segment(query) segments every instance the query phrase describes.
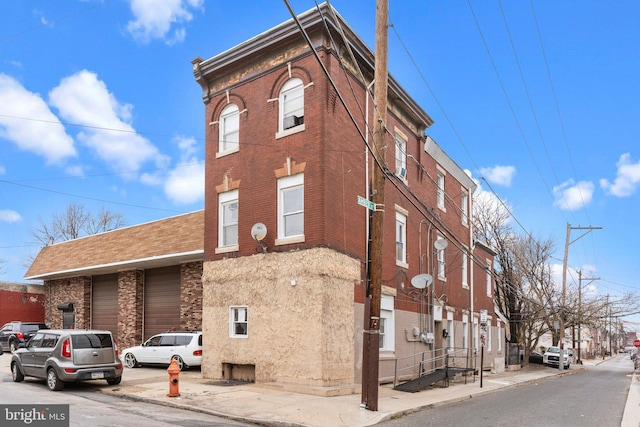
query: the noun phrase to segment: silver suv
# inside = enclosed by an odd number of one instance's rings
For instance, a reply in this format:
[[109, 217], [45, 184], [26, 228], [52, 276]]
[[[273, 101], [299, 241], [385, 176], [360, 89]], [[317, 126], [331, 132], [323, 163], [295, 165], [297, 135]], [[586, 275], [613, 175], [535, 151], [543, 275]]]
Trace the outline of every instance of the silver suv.
[[50, 390], [57, 391], [63, 389], [66, 382], [93, 380], [106, 380], [109, 385], [116, 385], [120, 383], [123, 369], [122, 364], [119, 358], [116, 344], [112, 337], [111, 332], [98, 330], [41, 330], [34, 335], [24, 348], [17, 349], [11, 358], [11, 368], [13, 381], [18, 382], [23, 381], [25, 376], [30, 376], [45, 379]]

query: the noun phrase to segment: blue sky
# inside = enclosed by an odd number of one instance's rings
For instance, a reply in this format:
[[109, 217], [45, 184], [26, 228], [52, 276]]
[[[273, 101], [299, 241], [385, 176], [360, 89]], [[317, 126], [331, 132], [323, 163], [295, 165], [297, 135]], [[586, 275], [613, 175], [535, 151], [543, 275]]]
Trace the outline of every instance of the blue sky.
[[[578, 268], [597, 280], [595, 292], [614, 296], [638, 289], [640, 270], [637, 253], [640, 168], [637, 128], [640, 121], [640, 65], [637, 48], [640, 44], [640, 1], [428, 1], [390, 0], [389, 71], [436, 122], [427, 132], [463, 168], [482, 184], [483, 191], [493, 191], [513, 209], [515, 229], [556, 241], [555, 263], [561, 265], [567, 225], [604, 227], [571, 244], [569, 254], [569, 283], [577, 279]], [[207, 59], [291, 18], [284, 1], [154, 0], [33, 0], [0, 3], [0, 258], [6, 262], [0, 280], [22, 281], [28, 259], [38, 251], [30, 231], [75, 202], [96, 213], [103, 207], [122, 215], [128, 226], [203, 208], [204, 110], [200, 89], [193, 77], [190, 61], [197, 56]], [[375, 1], [337, 0], [330, 2], [369, 46], [374, 47]], [[316, 6], [313, 0], [290, 0], [297, 14]], [[582, 234], [573, 230], [572, 240]]]

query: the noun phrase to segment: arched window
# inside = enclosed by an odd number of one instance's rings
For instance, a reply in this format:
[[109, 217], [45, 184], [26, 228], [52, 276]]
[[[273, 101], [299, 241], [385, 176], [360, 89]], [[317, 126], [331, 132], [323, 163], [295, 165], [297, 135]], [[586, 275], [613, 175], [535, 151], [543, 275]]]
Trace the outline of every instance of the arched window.
[[302, 80], [294, 78], [287, 81], [280, 92], [279, 99], [279, 132], [304, 124], [304, 88]]
[[234, 104], [227, 105], [221, 113], [219, 121], [219, 152], [237, 151], [239, 147], [239, 111], [238, 106]]

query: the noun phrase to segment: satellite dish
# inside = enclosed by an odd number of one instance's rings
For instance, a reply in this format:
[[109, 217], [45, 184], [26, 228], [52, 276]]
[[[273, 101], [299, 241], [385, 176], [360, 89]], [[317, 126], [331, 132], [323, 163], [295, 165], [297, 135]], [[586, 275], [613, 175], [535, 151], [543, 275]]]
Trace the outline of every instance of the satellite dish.
[[448, 246], [448, 242], [444, 239], [440, 238], [434, 242], [434, 247], [439, 250], [443, 250]]
[[251, 234], [253, 238], [257, 241], [262, 241], [266, 235], [267, 234], [267, 230], [266, 226], [262, 223], [257, 223], [252, 226], [251, 230]]
[[423, 289], [429, 286], [433, 282], [433, 278], [431, 275], [427, 274], [421, 274], [414, 276], [411, 280], [411, 282], [412, 286], [419, 289]]

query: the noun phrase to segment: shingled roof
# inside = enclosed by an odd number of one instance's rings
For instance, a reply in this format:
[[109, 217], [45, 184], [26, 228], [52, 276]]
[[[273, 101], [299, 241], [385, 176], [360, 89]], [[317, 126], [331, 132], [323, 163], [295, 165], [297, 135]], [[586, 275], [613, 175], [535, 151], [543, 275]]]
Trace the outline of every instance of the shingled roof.
[[204, 254], [204, 210], [168, 218], [58, 243], [42, 248], [25, 275], [26, 280], [43, 279], [54, 279], [68, 277], [107, 274], [130, 269], [146, 269], [180, 264], [185, 262], [202, 261]]

